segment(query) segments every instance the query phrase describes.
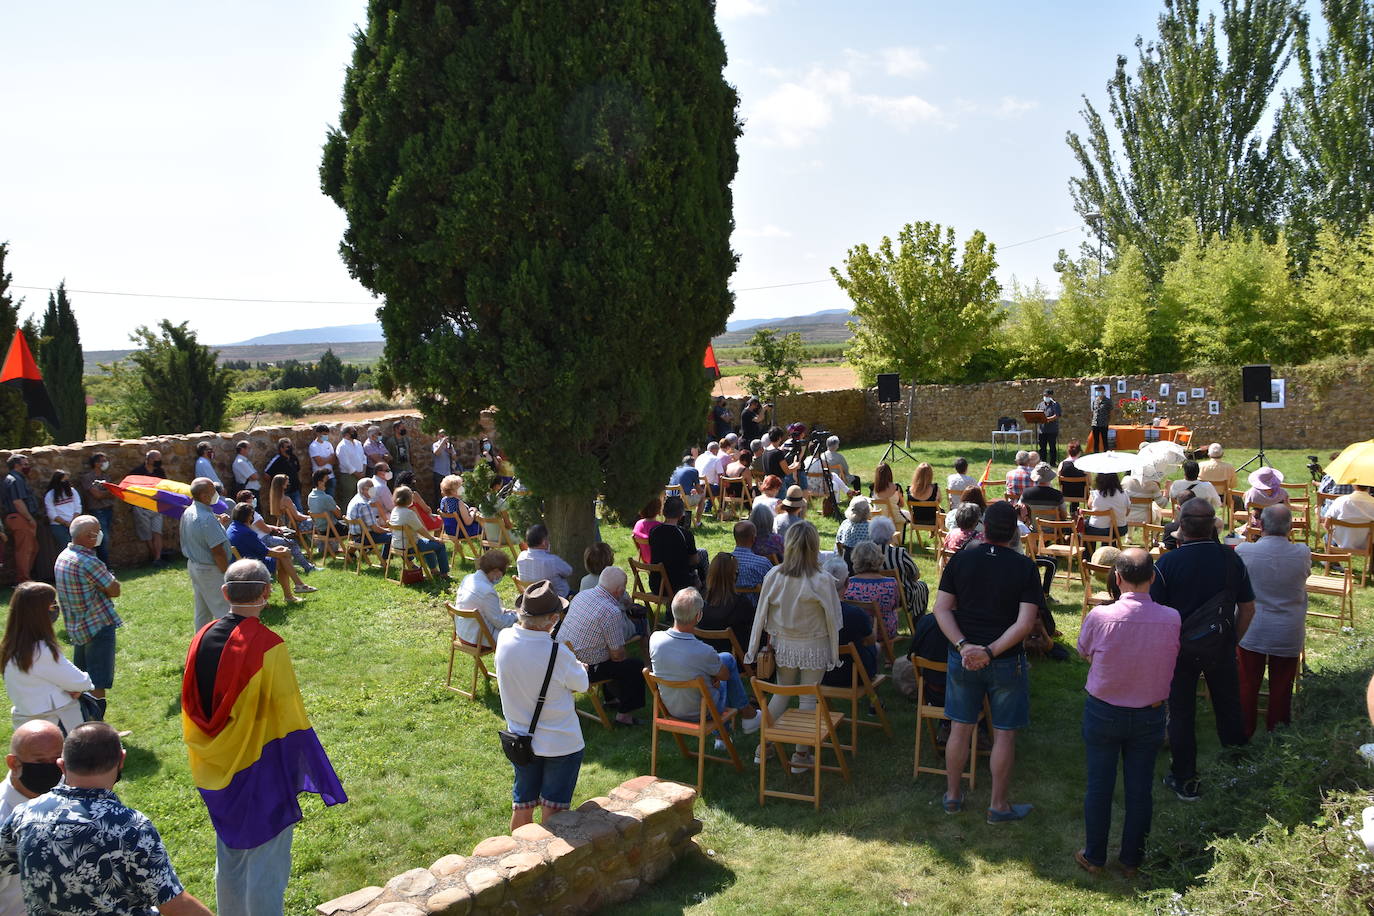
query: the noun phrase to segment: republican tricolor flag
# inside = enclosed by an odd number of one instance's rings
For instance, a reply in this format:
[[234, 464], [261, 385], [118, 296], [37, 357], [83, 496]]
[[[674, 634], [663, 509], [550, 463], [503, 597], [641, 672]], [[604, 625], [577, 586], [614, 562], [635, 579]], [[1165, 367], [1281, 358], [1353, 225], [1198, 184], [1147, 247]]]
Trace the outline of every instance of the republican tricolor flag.
[[41, 419], [54, 429], [60, 425], [58, 414], [47, 390], [41, 374], [21, 330], [17, 330], [0, 373], [0, 383], [12, 386], [20, 391], [26, 406], [27, 419]]

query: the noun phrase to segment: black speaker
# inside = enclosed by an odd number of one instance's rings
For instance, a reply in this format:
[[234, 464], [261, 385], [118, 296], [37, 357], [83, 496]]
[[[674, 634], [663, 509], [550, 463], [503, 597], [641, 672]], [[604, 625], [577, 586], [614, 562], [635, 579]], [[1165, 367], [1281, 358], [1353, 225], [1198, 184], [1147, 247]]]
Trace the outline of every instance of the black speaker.
[[899, 375], [895, 373], [878, 374], [877, 379], [878, 400], [880, 404], [897, 403], [902, 400]]
[[1272, 373], [1270, 364], [1250, 365], [1242, 367], [1242, 376], [1243, 402], [1273, 402], [1272, 384]]

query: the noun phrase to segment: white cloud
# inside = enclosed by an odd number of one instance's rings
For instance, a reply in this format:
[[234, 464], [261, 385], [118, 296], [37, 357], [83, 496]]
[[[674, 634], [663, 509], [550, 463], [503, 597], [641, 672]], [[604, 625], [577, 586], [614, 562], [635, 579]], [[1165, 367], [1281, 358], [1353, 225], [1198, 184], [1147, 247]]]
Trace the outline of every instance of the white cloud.
[[891, 76], [906, 77], [927, 71], [930, 66], [919, 50], [913, 47], [894, 47], [881, 50], [879, 56], [885, 72]]
[[1020, 98], [1008, 95], [1003, 97], [994, 112], [996, 116], [1003, 118], [1014, 118], [1038, 108], [1038, 101]]
[[790, 238], [792, 233], [774, 224], [767, 224], [757, 229], [749, 229], [739, 230], [738, 234], [742, 237], [749, 238]]
[[717, 0], [717, 17], [722, 20], [732, 20], [755, 16], [766, 15], [770, 12], [767, 5], [759, 0]]
[[943, 114], [937, 106], [916, 95], [894, 96], [856, 92], [854, 85], [854, 76], [852, 70], [815, 66], [800, 78], [794, 77], [778, 86], [755, 105], [748, 115], [748, 128], [767, 144], [792, 148], [803, 146], [832, 122], [837, 108], [856, 108], [902, 129], [924, 122], [944, 122]]
[[871, 113], [886, 120], [895, 126], [905, 129], [922, 122], [943, 122], [943, 115], [938, 107], [916, 95], [897, 96], [861, 95], [855, 97], [855, 102]]

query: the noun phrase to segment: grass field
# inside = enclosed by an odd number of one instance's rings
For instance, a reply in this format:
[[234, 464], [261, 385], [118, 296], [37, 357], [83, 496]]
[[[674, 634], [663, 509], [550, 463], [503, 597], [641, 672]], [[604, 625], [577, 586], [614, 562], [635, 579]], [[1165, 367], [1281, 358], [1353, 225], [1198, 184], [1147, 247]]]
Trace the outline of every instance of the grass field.
[[[1014, 799], [1037, 805], [1029, 820], [997, 828], [982, 823], [988, 787], [986, 762], [966, 813], [950, 818], [940, 810], [941, 778], [911, 779], [914, 717], [911, 704], [891, 689], [884, 695], [897, 732], [891, 739], [872, 729], [862, 735], [852, 783], [826, 773], [824, 808], [777, 800], [758, 807], [755, 770], [711, 766], [697, 814], [706, 824], [699, 841], [707, 855], [680, 863], [664, 882], [613, 912], [626, 914], [847, 912], [1069, 913], [1149, 913], [1211, 863], [1205, 841], [1229, 815], [1237, 772], [1284, 753], [1284, 738], [1258, 740], [1241, 758], [1218, 759], [1209, 711], [1198, 716], [1206, 799], [1193, 807], [1157, 791], [1151, 879], [1134, 884], [1112, 877], [1090, 878], [1070, 858], [1081, 841], [1082, 751], [1078, 731], [1086, 664], [1069, 662], [1036, 662], [1032, 678], [1032, 725], [1019, 739]], [[403, 588], [370, 571], [359, 577], [332, 567], [310, 579], [322, 589], [296, 608], [269, 606], [265, 619], [289, 644], [310, 716], [351, 798], [347, 804], [328, 809], [306, 796], [304, 821], [297, 829], [287, 913], [306, 914], [315, 904], [454, 852], [466, 854], [477, 841], [508, 829], [510, 772], [494, 733], [502, 724], [495, 690], [473, 702], [442, 689], [449, 628], [438, 586]], [[191, 634], [191, 593], [183, 569], [124, 573], [117, 676], [108, 714], [116, 727], [132, 729], [120, 795], [154, 819], [190, 892], [213, 902], [214, 835], [190, 778], [181, 738], [178, 699], [185, 650]], [[649, 770], [648, 726], [607, 732], [584, 722], [587, 752], [575, 804]], [[1307, 662], [1315, 671], [1355, 653], [1368, 662], [1367, 623], [1355, 635], [1312, 630]], [[919, 443], [912, 452], [935, 465], [942, 481], [955, 454], [964, 454], [981, 469], [988, 447], [969, 443]], [[1058, 584], [1056, 617], [1071, 647], [1079, 625], [1079, 591]], [[694, 768], [663, 745], [661, 775], [692, 781]], [[728, 550], [729, 526], [707, 520], [697, 544]], [[881, 446], [849, 450], [851, 468], [868, 480]], [[629, 530], [603, 523], [602, 532], [622, 562], [630, 550]], [[1299, 452], [1274, 452], [1271, 457], [1294, 480], [1304, 479]], [[824, 545], [834, 540], [835, 521], [818, 519]], [[1296, 803], [1299, 812], [1318, 808], [1314, 790]], [[922, 553], [917, 562], [928, 580], [935, 574], [932, 560]], [[911, 464], [897, 465], [898, 480], [910, 479]], [[1371, 604], [1362, 593], [1359, 614], [1367, 619]], [[779, 782], [806, 780], [769, 770]], [[753, 737], [740, 741], [747, 760]], [[470, 671], [460, 655], [458, 674]]]

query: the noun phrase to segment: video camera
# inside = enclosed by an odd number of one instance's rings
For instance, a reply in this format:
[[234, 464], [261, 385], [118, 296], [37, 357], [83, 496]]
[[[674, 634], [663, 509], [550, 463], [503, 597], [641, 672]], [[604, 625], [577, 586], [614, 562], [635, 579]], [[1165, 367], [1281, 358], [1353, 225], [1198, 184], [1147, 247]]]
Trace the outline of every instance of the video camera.
[[1312, 482], [1320, 482], [1324, 476], [1324, 471], [1316, 455], [1307, 455], [1308, 461], [1306, 466], [1311, 476]]

